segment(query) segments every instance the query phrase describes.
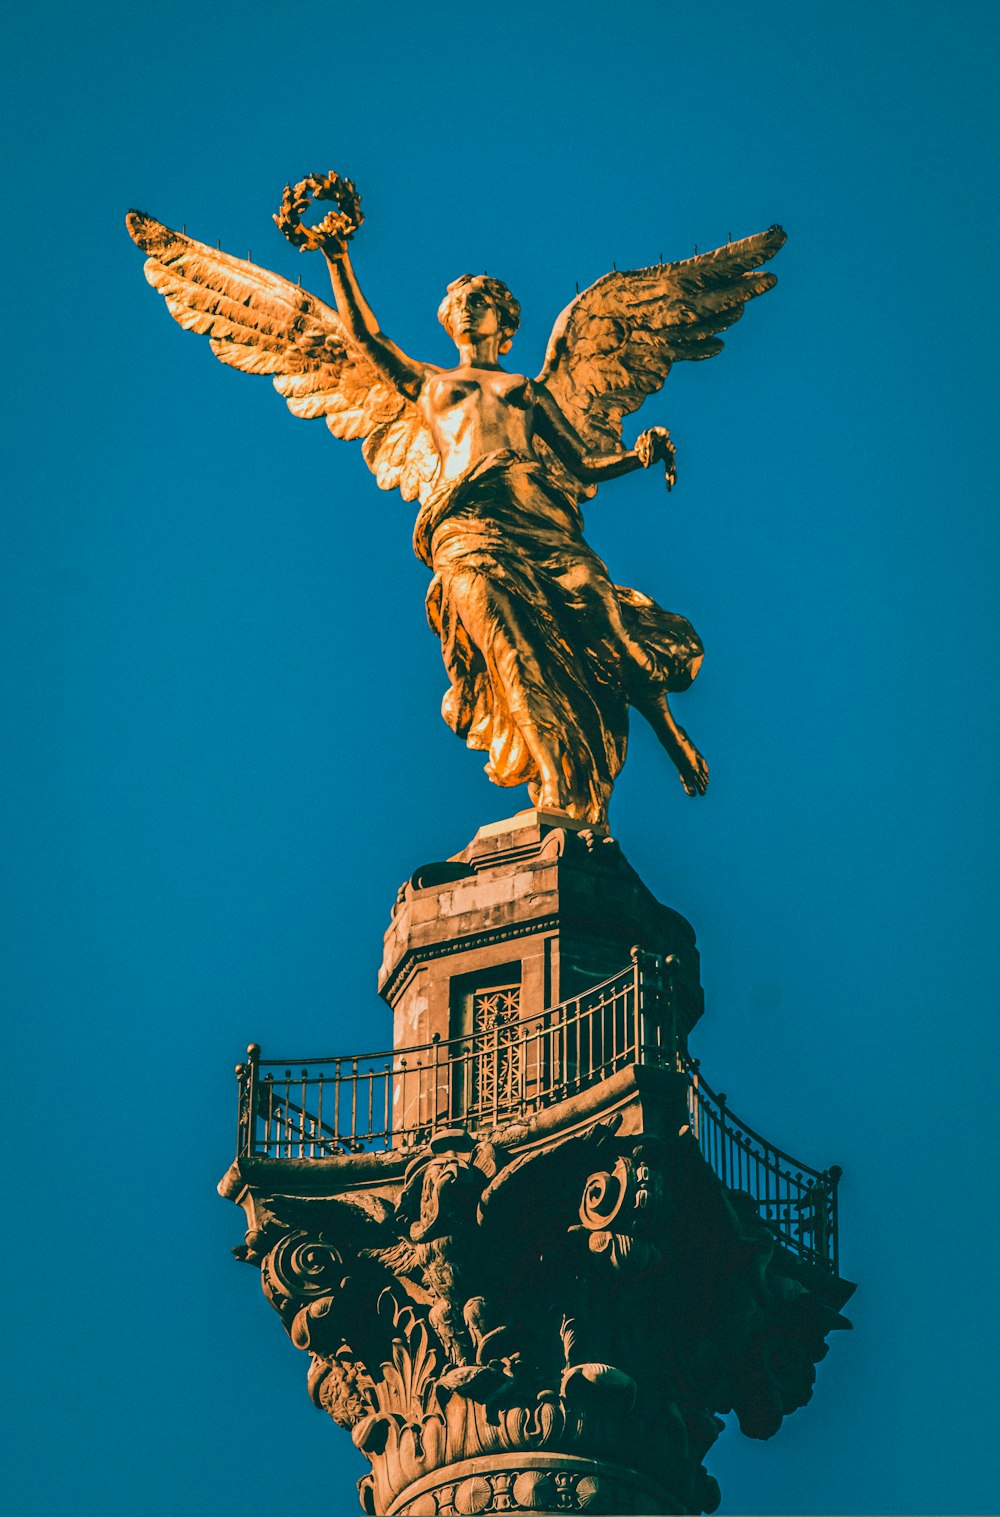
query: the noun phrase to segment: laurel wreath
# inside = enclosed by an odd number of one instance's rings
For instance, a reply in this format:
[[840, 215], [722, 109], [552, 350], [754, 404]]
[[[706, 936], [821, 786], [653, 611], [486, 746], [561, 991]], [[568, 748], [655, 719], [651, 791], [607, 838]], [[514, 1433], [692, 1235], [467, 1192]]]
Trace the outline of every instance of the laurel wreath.
[[[321, 250], [328, 239], [350, 240], [364, 221], [360, 197], [352, 180], [331, 172], [325, 175], [314, 174], [293, 185], [286, 185], [279, 210], [273, 218], [279, 229], [290, 242], [302, 250]], [[334, 201], [338, 210], [329, 212], [320, 222], [313, 226], [302, 224], [301, 217], [311, 204], [320, 201]]]

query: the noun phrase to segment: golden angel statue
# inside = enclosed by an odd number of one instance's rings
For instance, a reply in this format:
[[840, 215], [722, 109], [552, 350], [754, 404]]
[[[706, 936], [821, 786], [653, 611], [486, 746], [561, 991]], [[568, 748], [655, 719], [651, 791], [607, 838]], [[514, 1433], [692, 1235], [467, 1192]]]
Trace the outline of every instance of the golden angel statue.
[[[269, 374], [295, 416], [324, 417], [334, 436], [358, 440], [379, 486], [418, 503], [413, 549], [432, 571], [426, 614], [441, 643], [450, 686], [443, 700], [444, 719], [471, 747], [488, 753], [487, 774], [499, 786], [527, 783], [532, 804], [596, 824], [605, 824], [612, 787], [625, 759], [630, 706], [648, 719], [690, 795], [704, 793], [709, 775], [705, 760], [672, 714], [667, 695], [688, 688], [702, 662], [703, 647], [690, 623], [637, 591], [612, 583], [605, 565], [584, 541], [581, 505], [602, 481], [663, 461], [669, 489], [675, 481], [675, 449], [666, 428], [646, 429], [630, 449], [622, 443], [622, 419], [661, 386], [674, 361], [709, 358], [723, 348], [717, 334], [740, 319], [746, 302], [776, 284], [761, 267], [784, 243], [778, 226], [713, 251], [635, 271], [608, 273], [569, 303], [554, 325], [541, 374], [532, 379], [501, 366], [519, 322], [519, 303], [500, 279], [466, 274], [449, 285], [437, 315], [458, 348], [458, 364], [446, 370], [411, 358], [383, 333], [359, 286], [347, 246], [363, 220], [353, 184], [330, 173], [287, 188], [276, 222], [296, 246], [322, 250], [328, 265], [337, 309], [274, 273], [206, 246], [134, 210], [126, 219], [131, 238], [149, 254], [144, 273], [181, 326], [206, 335], [220, 361], [251, 373]], [[338, 207], [312, 228], [300, 219], [312, 200], [334, 200]]]

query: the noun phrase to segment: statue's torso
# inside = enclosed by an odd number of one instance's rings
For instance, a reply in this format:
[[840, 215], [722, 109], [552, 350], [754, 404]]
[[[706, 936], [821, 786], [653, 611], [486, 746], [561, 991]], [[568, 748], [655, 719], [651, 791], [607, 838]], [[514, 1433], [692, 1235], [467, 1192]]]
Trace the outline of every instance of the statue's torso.
[[429, 376], [418, 399], [442, 460], [441, 480], [456, 479], [480, 459], [491, 453], [507, 450], [533, 457], [533, 415], [534, 399], [531, 382], [527, 377], [502, 370], [464, 367]]

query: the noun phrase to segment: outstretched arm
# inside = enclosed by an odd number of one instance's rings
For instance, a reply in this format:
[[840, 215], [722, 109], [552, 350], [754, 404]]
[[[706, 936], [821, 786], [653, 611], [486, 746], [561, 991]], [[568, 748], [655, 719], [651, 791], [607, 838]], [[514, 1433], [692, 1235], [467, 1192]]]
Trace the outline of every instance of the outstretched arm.
[[323, 249], [329, 270], [339, 316], [353, 341], [364, 351], [374, 365], [393, 387], [410, 400], [416, 400], [427, 372], [426, 367], [411, 359], [390, 339], [381, 332], [376, 319], [362, 293], [352, 266], [346, 243], [332, 243]]
[[535, 420], [536, 430], [564, 465], [583, 483], [593, 484], [647, 467], [659, 459], [665, 460], [668, 491], [676, 481], [675, 450], [666, 428], [651, 428], [641, 434], [633, 449], [621, 449], [615, 452], [597, 453], [588, 449], [579, 435], [568, 421], [545, 386], [535, 382], [536, 407]]

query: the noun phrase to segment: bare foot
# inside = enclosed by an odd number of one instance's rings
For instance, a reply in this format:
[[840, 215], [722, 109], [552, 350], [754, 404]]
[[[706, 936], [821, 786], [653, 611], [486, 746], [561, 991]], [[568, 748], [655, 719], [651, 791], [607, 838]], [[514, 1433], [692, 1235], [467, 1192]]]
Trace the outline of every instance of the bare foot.
[[704, 794], [707, 788], [709, 777], [709, 767], [704, 757], [690, 739], [684, 730], [679, 728], [678, 731], [680, 740], [678, 753], [674, 757], [683, 787], [688, 795]]
[[547, 811], [566, 811], [567, 807], [561, 787], [551, 781], [547, 781], [537, 788], [533, 802], [536, 809]]
[[520, 723], [523, 737], [535, 762], [536, 776], [528, 782], [528, 795], [533, 807], [545, 811], [561, 811], [567, 809], [566, 784], [561, 779], [555, 760], [534, 724], [525, 721]]

